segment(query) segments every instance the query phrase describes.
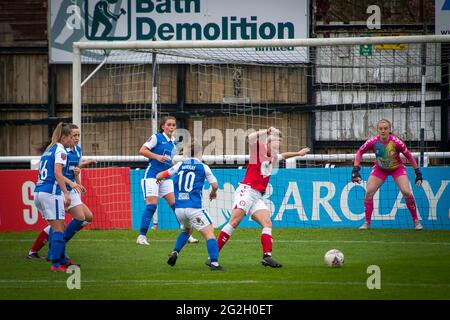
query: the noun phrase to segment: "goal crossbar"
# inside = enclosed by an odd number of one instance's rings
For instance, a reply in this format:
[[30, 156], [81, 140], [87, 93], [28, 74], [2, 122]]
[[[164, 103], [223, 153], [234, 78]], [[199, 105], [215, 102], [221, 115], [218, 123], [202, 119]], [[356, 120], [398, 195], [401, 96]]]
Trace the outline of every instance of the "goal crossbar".
[[199, 48], [245, 48], [268, 47], [311, 47], [322, 46], [345, 45], [391, 44], [402, 43], [408, 44], [413, 43], [450, 43], [450, 36], [446, 35], [415, 35], [411, 36], [391, 36], [369, 37], [324, 38], [292, 39], [260, 40], [225, 40], [209, 41], [201, 40], [171, 41], [132, 41], [120, 42], [102, 41], [80, 42], [74, 42], [73, 45], [74, 50], [89, 49], [176, 49]]

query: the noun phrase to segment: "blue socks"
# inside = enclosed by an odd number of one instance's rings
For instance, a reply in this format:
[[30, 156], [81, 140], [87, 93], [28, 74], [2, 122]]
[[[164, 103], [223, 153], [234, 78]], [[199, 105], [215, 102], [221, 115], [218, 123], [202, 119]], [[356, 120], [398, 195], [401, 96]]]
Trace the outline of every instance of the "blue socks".
[[61, 232], [53, 232], [51, 239], [51, 247], [50, 252], [52, 259], [52, 265], [56, 267], [59, 267], [61, 263], [60, 258], [65, 249], [65, 242], [63, 238], [63, 233]]
[[73, 219], [69, 224], [66, 229], [64, 233], [64, 240], [67, 242], [74, 236], [76, 232], [78, 232], [81, 228], [84, 221]]
[[[82, 226], [84, 221], [75, 219], [73, 219], [69, 224], [65, 230], [63, 236], [65, 243], [69, 242], [72, 237], [80, 230]], [[62, 264], [66, 264], [68, 258], [66, 254], [66, 246], [64, 246], [64, 249], [62, 254], [60, 263]]]
[[207, 247], [208, 254], [211, 262], [217, 262], [218, 260], [219, 254], [219, 250], [218, 245], [216, 239], [212, 238], [210, 239], [208, 239], [206, 243]]
[[[57, 266], [60, 264], [65, 264], [67, 261], [67, 256], [65, 251], [66, 247], [66, 243], [71, 240], [76, 233], [80, 230], [82, 226], [84, 221], [73, 219], [66, 228], [64, 232], [53, 232], [51, 227], [49, 233], [49, 238], [48, 242], [49, 244], [49, 248], [47, 257], [53, 261], [58, 260], [57, 264], [53, 265]], [[53, 246], [55, 241], [59, 243], [59, 242], [63, 242], [62, 250], [59, 256], [61, 259], [52, 259], [57, 256], [53, 255], [60, 250], [57, 243], [57, 247], [54, 251]], [[55, 234], [61, 234], [61, 240], [59, 235], [54, 239]]]
[[181, 232], [178, 237], [176, 241], [176, 243], [173, 251], [180, 252], [183, 247], [184, 247], [188, 240], [190, 236], [190, 234], [183, 232]]
[[51, 251], [51, 245], [53, 236], [53, 232], [51, 227], [50, 226], [49, 235], [48, 242], [48, 246], [47, 259], [52, 260]]
[[152, 222], [153, 216], [156, 210], [157, 206], [158, 205], [152, 204], [147, 204], [146, 207], [145, 211], [144, 211], [141, 222], [140, 235], [146, 235], [148, 231], [149, 227]]

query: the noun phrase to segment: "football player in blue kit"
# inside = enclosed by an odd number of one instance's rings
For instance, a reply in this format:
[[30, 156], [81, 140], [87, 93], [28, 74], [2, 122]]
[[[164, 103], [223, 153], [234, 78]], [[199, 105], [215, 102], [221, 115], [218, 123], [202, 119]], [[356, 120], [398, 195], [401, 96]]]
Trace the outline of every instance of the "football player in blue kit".
[[[72, 144], [65, 149], [67, 156], [66, 165], [63, 170], [64, 179], [66, 183], [66, 187], [70, 194], [71, 203], [66, 210], [69, 212], [73, 219], [67, 226], [64, 232], [63, 237], [66, 244], [80, 230], [85, 226], [91, 223], [93, 219], [93, 215], [89, 208], [81, 201], [81, 193], [85, 193], [86, 190], [81, 183], [80, 176], [80, 168], [84, 167], [97, 161], [92, 160], [88, 160], [81, 163], [82, 153], [81, 147], [78, 145], [80, 138], [80, 131], [78, 126], [74, 124], [69, 124], [72, 136]], [[39, 259], [41, 258], [38, 253], [43, 246], [47, 243], [52, 234], [52, 229], [49, 225], [41, 231], [28, 254], [28, 259]], [[63, 257], [63, 261], [67, 266], [73, 263], [70, 258], [65, 261]], [[49, 251], [49, 258], [51, 259], [50, 253], [51, 249]], [[64, 257], [67, 258], [67, 257], [64, 251]]]
[[52, 227], [53, 233], [50, 239], [51, 247], [52, 264], [50, 270], [53, 272], [66, 272], [66, 265], [62, 263], [61, 258], [65, 249], [65, 242], [63, 236], [65, 227], [64, 223], [65, 213], [65, 209], [71, 204], [70, 194], [66, 187], [63, 174], [63, 170], [67, 162], [67, 154], [65, 148], [69, 147], [72, 143], [72, 134], [69, 124], [63, 123], [59, 123], [55, 129], [52, 136], [52, 142], [41, 156], [38, 179], [34, 192], [34, 201], [37, 208]]
[[[175, 202], [173, 181], [170, 178], [157, 184], [156, 177], [157, 174], [170, 168], [173, 164], [172, 160], [176, 152], [175, 139], [172, 135], [176, 129], [176, 118], [172, 116], [166, 116], [161, 119], [159, 126], [159, 132], [151, 136], [143, 145], [139, 150], [139, 154], [149, 159], [148, 167], [145, 172], [144, 177], [141, 181], [142, 190], [146, 203], [146, 207], [141, 220], [140, 233], [136, 241], [139, 245], [149, 245], [147, 237], [147, 233], [157, 207], [159, 197], [163, 197], [174, 211]], [[192, 238], [190, 242], [199, 242]]]
[[221, 271], [224, 269], [218, 264], [219, 252], [211, 217], [203, 207], [202, 202], [202, 193], [205, 180], [211, 185], [212, 189], [209, 196], [210, 200], [216, 199], [218, 187], [217, 180], [208, 165], [201, 162], [202, 154], [202, 146], [195, 142], [191, 144], [191, 157], [160, 173], [156, 177], [157, 181], [162, 183], [168, 180], [164, 179], [174, 176], [175, 203], [174, 207], [176, 216], [182, 230], [177, 239], [173, 250], [169, 256], [167, 263], [172, 266], [174, 266], [180, 252], [188, 240], [194, 228], [201, 233], [206, 242], [207, 249], [211, 262], [210, 269]]

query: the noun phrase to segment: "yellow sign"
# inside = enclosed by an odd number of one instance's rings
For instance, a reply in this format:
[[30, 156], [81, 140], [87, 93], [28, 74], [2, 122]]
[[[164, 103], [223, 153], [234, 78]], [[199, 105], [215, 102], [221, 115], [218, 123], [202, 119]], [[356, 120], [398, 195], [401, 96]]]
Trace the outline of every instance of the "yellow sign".
[[[403, 50], [406, 48], [406, 44], [400, 44], [378, 44], [374, 46], [376, 50]], [[376, 33], [378, 34], [374, 34], [379, 37], [382, 36], [404, 36], [407, 34], [403, 33]]]

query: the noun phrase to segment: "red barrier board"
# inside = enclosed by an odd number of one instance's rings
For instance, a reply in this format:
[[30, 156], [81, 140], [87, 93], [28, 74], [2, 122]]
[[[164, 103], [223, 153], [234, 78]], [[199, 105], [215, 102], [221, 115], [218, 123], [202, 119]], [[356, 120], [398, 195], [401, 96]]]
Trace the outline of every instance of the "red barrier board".
[[0, 178], [2, 182], [0, 185], [0, 232], [11, 231], [41, 230], [48, 224], [42, 217], [35, 206], [33, 193], [37, 180], [38, 170], [2, 170], [0, 173]]
[[[84, 203], [90, 208], [94, 215], [94, 222], [88, 227], [100, 229], [131, 228], [131, 212], [129, 168], [106, 168], [104, 169], [82, 169], [82, 184], [87, 188], [87, 193], [81, 197]], [[33, 193], [37, 180], [38, 170], [0, 170], [0, 177], [0, 219], [0, 232], [11, 231], [19, 231], [42, 230], [47, 224], [35, 206]], [[71, 220], [70, 214], [66, 214], [66, 223]]]
[[83, 169], [81, 174], [82, 180], [82, 184], [86, 187], [87, 192], [82, 198], [83, 202], [90, 208], [94, 215], [94, 220], [90, 227], [101, 229], [132, 229], [130, 178], [129, 168], [103, 168], [101, 169]]

